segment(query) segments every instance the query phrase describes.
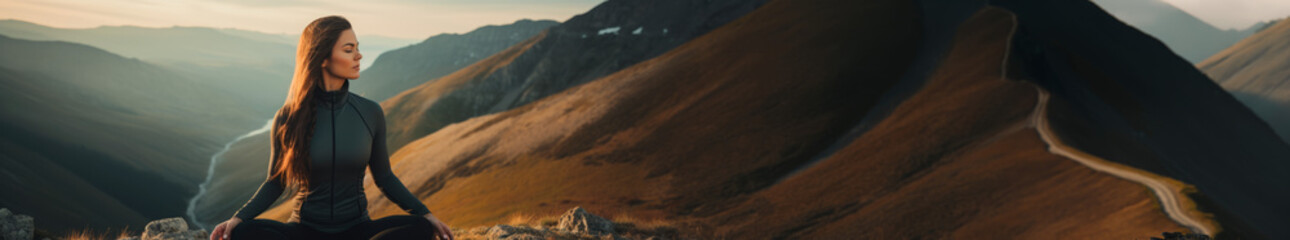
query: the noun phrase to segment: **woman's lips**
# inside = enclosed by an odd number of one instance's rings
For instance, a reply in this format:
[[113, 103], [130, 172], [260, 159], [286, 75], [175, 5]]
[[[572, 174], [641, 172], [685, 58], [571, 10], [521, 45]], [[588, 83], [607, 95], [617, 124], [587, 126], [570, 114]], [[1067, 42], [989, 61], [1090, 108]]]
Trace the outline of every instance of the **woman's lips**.
[[353, 67], [353, 69], [358, 70], [361, 68], [359, 67], [361, 66], [357, 65]]

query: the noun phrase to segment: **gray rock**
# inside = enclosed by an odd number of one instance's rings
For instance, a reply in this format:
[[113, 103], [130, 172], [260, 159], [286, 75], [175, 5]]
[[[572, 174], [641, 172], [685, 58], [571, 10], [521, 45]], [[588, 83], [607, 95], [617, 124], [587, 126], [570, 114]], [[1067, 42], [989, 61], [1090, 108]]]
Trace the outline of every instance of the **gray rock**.
[[152, 221], [145, 226], [145, 231], [140, 239], [143, 240], [199, 240], [209, 238], [209, 233], [205, 230], [189, 230], [186, 221], [182, 218], [176, 217]]
[[146, 226], [142, 238], [144, 240], [164, 239], [161, 237], [174, 236], [172, 233], [185, 233], [188, 229], [186, 222], [181, 218], [176, 217], [174, 218], [168, 218], [149, 222]]
[[583, 233], [595, 235], [608, 234], [615, 234], [614, 224], [608, 220], [590, 213], [580, 207], [576, 207], [567, 211], [562, 215], [556, 229], [566, 230], [576, 233]]
[[34, 235], [34, 221], [32, 217], [26, 215], [14, 214], [6, 208], [2, 208], [0, 211], [0, 239], [19, 239], [24, 240], [33, 239]]

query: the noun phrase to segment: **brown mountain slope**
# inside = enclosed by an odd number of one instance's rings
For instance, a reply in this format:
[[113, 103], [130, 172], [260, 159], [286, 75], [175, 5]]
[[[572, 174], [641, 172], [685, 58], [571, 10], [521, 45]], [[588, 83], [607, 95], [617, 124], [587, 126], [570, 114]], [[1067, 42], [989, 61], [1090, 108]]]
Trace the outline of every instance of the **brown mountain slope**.
[[1279, 23], [1241, 41], [1229, 48], [1198, 64], [1197, 67], [1239, 99], [1273, 127], [1283, 140], [1290, 140], [1290, 21], [1280, 21]]
[[[854, 123], [900, 75], [910, 61], [918, 41], [919, 21], [914, 2], [885, 1], [776, 1], [665, 54], [606, 77], [519, 108], [458, 123], [409, 144], [394, 154], [397, 175], [441, 217], [453, 226], [466, 226], [499, 222], [510, 214], [552, 215], [576, 205], [609, 215], [627, 214], [647, 218], [709, 214], [739, 196], [763, 188], [819, 152]], [[400, 212], [371, 185], [367, 186], [374, 218]]]
[[[469, 83], [452, 86], [451, 91], [433, 90], [442, 92], [411, 99], [389, 99], [387, 104], [414, 108], [417, 115], [400, 115], [389, 118], [389, 149], [398, 149], [410, 142], [430, 134], [448, 125], [479, 116], [506, 111], [581, 84], [603, 77], [659, 55], [744, 15], [761, 5], [766, 0], [711, 0], [707, 1], [605, 1], [590, 10], [546, 30], [542, 39], [531, 39], [533, 47], [506, 54], [515, 56], [503, 63], [480, 63], [489, 71], [470, 76]], [[419, 100], [422, 102], [401, 102], [406, 100]]]
[[412, 141], [424, 135], [420, 133], [434, 131], [430, 127], [450, 124], [452, 119], [463, 116], [426, 115], [426, 113], [443, 95], [451, 92], [467, 84], [476, 82], [495, 73], [500, 68], [507, 65], [538, 42], [545, 38], [546, 32], [544, 31], [529, 39], [441, 78], [435, 81], [428, 81], [398, 94], [381, 103], [388, 120], [399, 124], [389, 124], [388, 134], [390, 141], [401, 141], [389, 143], [390, 150], [407, 143], [402, 141]]
[[1138, 184], [1097, 172], [1068, 159], [1050, 154], [1034, 128], [1030, 118], [1038, 100], [1034, 84], [1003, 78], [1000, 73], [1015, 22], [1012, 14], [997, 8], [986, 8], [962, 25], [949, 53], [924, 88], [900, 105], [887, 119], [831, 157], [805, 171], [748, 198], [731, 209], [707, 219], [716, 230], [712, 237], [739, 239], [762, 238], [843, 239], [905, 239], [909, 238], [1026, 239], [1048, 238], [1091, 239], [1145, 238], [1166, 231], [1187, 231], [1162, 214], [1151, 193]]

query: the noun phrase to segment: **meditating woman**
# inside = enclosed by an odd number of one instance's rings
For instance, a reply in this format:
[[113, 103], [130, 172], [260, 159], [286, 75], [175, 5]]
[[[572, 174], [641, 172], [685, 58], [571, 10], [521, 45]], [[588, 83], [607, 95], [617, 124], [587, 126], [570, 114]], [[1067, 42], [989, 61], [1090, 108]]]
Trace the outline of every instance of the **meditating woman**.
[[[265, 239], [453, 239], [450, 229], [434, 216], [394, 175], [389, 162], [386, 144], [386, 130], [383, 110], [376, 102], [348, 92], [350, 79], [359, 78], [361, 56], [355, 34], [347, 20], [337, 15], [316, 19], [304, 29], [298, 45], [295, 70], [285, 103], [276, 113], [271, 130], [271, 150], [268, 176], [251, 199], [230, 219], [218, 225], [212, 232], [211, 240], [226, 239], [240, 240]], [[366, 198], [363, 188], [364, 169], [370, 169], [375, 184], [387, 197], [410, 215], [395, 215], [373, 220], [368, 215]], [[295, 188], [293, 212], [287, 223], [254, 218], [265, 211], [285, 190]]]

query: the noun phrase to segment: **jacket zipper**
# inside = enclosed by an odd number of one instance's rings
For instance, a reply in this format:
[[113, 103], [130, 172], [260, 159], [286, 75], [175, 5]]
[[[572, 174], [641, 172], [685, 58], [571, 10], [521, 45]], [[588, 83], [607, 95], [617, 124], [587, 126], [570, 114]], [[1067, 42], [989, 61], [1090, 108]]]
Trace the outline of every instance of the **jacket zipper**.
[[[336, 123], [335, 118], [335, 110], [334, 107], [331, 111], [332, 142], [333, 152], [332, 150], [331, 182], [330, 199], [330, 220], [334, 220], [334, 216], [335, 188], [334, 190], [335, 184], [336, 150], [336, 132], [335, 127]], [[333, 105], [336, 103], [332, 103]]]

